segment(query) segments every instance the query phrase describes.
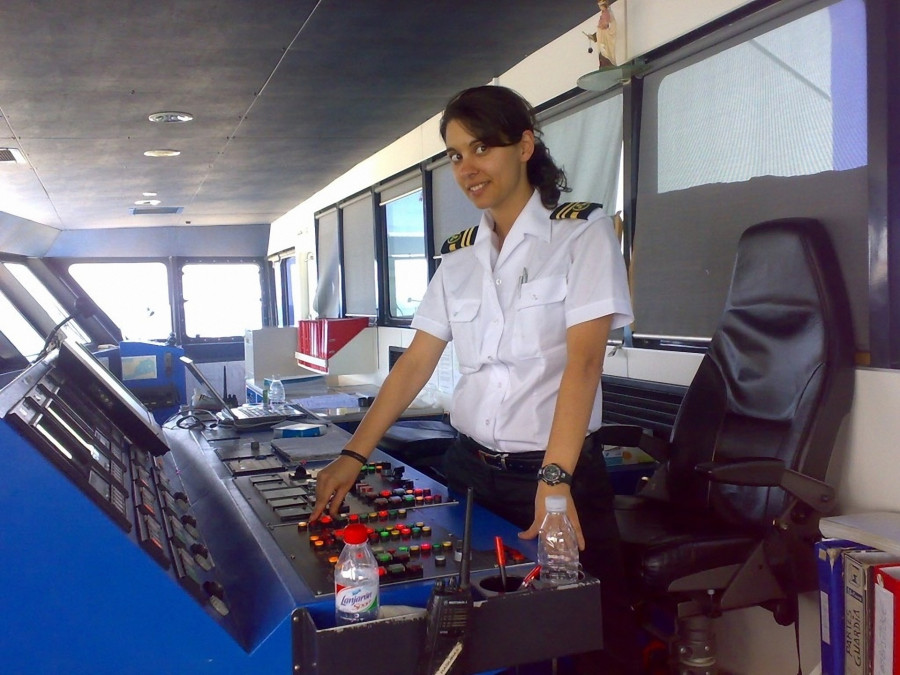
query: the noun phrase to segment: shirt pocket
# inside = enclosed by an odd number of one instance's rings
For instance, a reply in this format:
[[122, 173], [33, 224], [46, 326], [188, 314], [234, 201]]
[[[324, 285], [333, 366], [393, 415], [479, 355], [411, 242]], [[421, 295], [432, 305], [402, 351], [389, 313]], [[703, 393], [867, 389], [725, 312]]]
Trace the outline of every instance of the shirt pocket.
[[562, 276], [553, 276], [538, 279], [521, 285], [515, 305], [516, 310], [512, 344], [514, 356], [521, 358], [529, 358], [539, 356], [548, 350], [565, 346], [566, 327], [565, 322], [565, 301], [567, 293], [566, 277]]
[[479, 366], [483, 332], [480, 328], [479, 316], [481, 305], [481, 301], [477, 299], [468, 299], [453, 303], [450, 308], [450, 323], [452, 336], [460, 373], [470, 373], [475, 371]]

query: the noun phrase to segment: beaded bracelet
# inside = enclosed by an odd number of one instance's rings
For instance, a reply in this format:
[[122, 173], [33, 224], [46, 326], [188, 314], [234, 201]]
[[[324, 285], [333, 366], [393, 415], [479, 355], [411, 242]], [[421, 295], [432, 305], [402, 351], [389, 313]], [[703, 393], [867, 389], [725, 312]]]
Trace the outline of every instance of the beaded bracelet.
[[346, 456], [357, 460], [364, 465], [368, 462], [367, 458], [360, 454], [351, 450], [345, 448], [341, 450], [340, 455]]

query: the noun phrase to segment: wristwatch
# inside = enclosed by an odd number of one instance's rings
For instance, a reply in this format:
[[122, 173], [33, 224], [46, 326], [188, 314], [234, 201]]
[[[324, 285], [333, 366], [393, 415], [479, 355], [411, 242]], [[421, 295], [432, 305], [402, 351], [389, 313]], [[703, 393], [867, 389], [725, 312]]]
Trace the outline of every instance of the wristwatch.
[[572, 483], [572, 475], [566, 471], [556, 463], [551, 463], [542, 467], [537, 474], [538, 478], [547, 484], [553, 486], [562, 483], [569, 485]]

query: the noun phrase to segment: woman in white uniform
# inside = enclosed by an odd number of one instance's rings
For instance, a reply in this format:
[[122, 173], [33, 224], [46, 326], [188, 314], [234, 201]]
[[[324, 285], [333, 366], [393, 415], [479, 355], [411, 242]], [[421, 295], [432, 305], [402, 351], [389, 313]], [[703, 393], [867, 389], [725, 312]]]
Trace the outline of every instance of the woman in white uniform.
[[483, 213], [479, 226], [452, 236], [442, 247], [442, 259], [411, 324], [417, 331], [411, 344], [391, 370], [371, 408], [341, 455], [318, 475], [316, 518], [329, 502], [333, 514], [357, 478], [360, 467], [385, 433], [428, 381], [448, 342], [453, 340], [461, 375], [452, 399], [449, 418], [461, 437], [447, 452], [444, 465], [449, 487], [460, 492], [473, 485], [477, 501], [524, 529], [519, 537], [535, 538], [543, 518], [546, 495], [565, 495], [579, 540], [584, 568], [591, 574], [621, 586], [621, 567], [611, 491], [601, 450], [589, 434], [601, 426], [602, 401], [599, 385], [609, 332], [633, 320], [624, 263], [610, 218], [594, 203], [557, 204], [567, 181], [540, 139], [532, 107], [513, 90], [488, 85], [459, 92], [445, 108], [440, 127], [458, 185]]

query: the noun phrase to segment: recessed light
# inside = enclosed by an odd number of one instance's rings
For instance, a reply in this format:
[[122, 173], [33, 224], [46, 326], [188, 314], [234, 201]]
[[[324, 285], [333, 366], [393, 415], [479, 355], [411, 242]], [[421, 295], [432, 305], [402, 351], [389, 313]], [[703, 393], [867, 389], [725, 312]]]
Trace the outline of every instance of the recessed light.
[[148, 118], [150, 122], [163, 123], [184, 123], [192, 121], [194, 119], [192, 114], [184, 112], [170, 111], [164, 111], [151, 114]]
[[180, 151], [172, 149], [155, 149], [146, 151], [142, 154], [149, 157], [172, 157], [180, 155], [182, 153]]
[[156, 197], [158, 193], [156, 192], [144, 192], [141, 194], [145, 197]]
[[140, 200], [133, 202], [137, 206], [156, 206], [161, 204], [161, 200], [155, 199], [148, 199], [144, 200]]

